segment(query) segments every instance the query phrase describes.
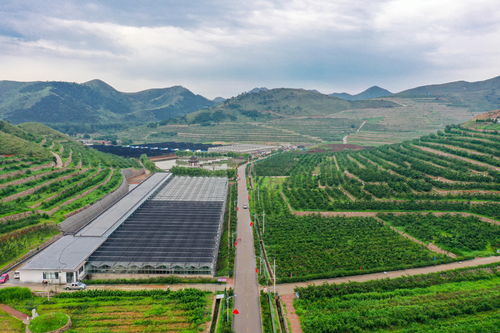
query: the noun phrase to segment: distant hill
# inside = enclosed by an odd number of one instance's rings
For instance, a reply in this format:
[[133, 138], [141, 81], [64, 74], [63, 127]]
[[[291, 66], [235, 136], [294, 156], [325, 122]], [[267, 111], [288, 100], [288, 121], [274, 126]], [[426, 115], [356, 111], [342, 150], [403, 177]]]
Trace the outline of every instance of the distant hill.
[[441, 84], [429, 85], [419, 87], [403, 91], [394, 95], [395, 97], [414, 98], [431, 98], [447, 102], [453, 106], [465, 107], [474, 112], [481, 112], [500, 108], [500, 75], [491, 79], [475, 82], [459, 81]]
[[133, 93], [126, 93], [120, 92], [101, 80], [93, 80], [82, 84], [66, 82], [26, 82], [0, 81], [0, 117], [14, 123], [33, 121], [52, 125], [71, 124], [76, 127], [88, 124], [108, 124], [137, 123], [167, 119], [212, 106], [213, 102], [180, 86], [158, 89], [151, 89]]
[[258, 92], [268, 91], [269, 89], [265, 87], [256, 87], [246, 93], [260, 93]]
[[259, 88], [229, 99], [218, 105], [212, 107], [206, 110], [202, 110], [183, 116], [187, 123], [208, 123], [212, 122], [262, 120], [284, 117], [297, 116], [321, 116], [333, 114], [348, 109], [373, 108], [390, 108], [399, 105], [390, 101], [379, 100], [365, 101], [348, 101], [309, 90], [284, 88], [272, 89]]
[[226, 98], [221, 97], [217, 97], [215, 98], [211, 101], [215, 104], [214, 105], [222, 103], [227, 100], [226, 99]]
[[385, 89], [377, 86], [373, 86], [369, 88], [358, 94], [353, 95], [343, 92], [345, 93], [333, 93], [329, 95], [335, 97], [350, 101], [365, 100], [375, 98], [384, 97], [388, 97], [393, 95], [393, 93], [388, 90]]

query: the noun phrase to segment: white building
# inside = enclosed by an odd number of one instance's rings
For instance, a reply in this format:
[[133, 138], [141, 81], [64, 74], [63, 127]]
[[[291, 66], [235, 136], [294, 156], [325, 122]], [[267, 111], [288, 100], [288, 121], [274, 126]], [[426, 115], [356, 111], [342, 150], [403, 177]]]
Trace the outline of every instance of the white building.
[[44, 281], [51, 283], [66, 283], [75, 282], [81, 280], [85, 277], [86, 273], [84, 265], [87, 259], [92, 253], [103, 241], [100, 237], [77, 237], [70, 235], [63, 237], [38, 254], [30, 260], [19, 270], [20, 274], [20, 280], [23, 282], [40, 283]]

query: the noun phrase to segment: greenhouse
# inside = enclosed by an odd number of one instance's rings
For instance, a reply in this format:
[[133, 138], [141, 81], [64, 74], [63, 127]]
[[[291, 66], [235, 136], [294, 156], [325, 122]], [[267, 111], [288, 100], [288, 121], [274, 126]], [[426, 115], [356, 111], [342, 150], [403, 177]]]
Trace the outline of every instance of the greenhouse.
[[166, 185], [158, 190], [126, 219], [89, 258], [87, 269], [89, 273], [120, 274], [215, 274], [219, 244], [223, 222], [228, 183], [226, 178], [194, 177], [174, 177]]

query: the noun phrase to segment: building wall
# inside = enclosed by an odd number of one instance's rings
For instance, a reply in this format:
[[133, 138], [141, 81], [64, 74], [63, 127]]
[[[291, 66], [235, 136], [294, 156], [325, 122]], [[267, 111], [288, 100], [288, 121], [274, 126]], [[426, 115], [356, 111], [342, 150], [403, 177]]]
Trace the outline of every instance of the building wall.
[[[47, 271], [41, 270], [26, 270], [20, 269], [20, 281], [28, 283], [42, 283], [44, 280], [43, 273], [54, 273], [57, 271], [45, 270]], [[66, 276], [66, 272], [59, 272], [60, 277], [57, 279], [46, 279], [50, 283], [54, 284], [58, 283], [65, 284], [69, 282], [75, 282], [81, 280], [85, 277], [86, 273], [85, 268], [80, 273], [80, 268], [73, 272], [74, 277], [73, 281], [67, 281]], [[83, 267], [85, 266], [80, 266]]]
[[[39, 270], [22, 270], [21, 268], [20, 273], [20, 280], [21, 282], [32, 283], [41, 283], [44, 281], [43, 276], [44, 271]], [[49, 283], [55, 284], [58, 283], [65, 284], [66, 282], [66, 276], [65, 272], [61, 272], [63, 273], [59, 273], [61, 278], [57, 279], [48, 279]], [[45, 271], [47, 273], [55, 273], [55, 271]]]

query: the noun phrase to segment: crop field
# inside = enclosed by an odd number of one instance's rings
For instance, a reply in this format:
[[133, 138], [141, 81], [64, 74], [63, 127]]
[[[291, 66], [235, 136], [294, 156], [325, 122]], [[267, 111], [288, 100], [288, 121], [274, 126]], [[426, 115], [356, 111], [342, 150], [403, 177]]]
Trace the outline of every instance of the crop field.
[[60, 312], [70, 315], [73, 325], [69, 332], [90, 332], [94, 333], [115, 332], [199, 332], [210, 319], [212, 299], [212, 294], [194, 289], [185, 289], [178, 291], [161, 290], [125, 291], [97, 290], [58, 294], [49, 300], [43, 297], [35, 297], [19, 301], [12, 301], [12, 305], [20, 311], [28, 313], [31, 307], [36, 306], [38, 314], [43, 314], [55, 312]]
[[[345, 135], [349, 135], [348, 143], [372, 146], [400, 142], [404, 140], [417, 138], [440, 129], [449, 124], [461, 123], [471, 118], [471, 113], [464, 108], [452, 106], [434, 99], [383, 98], [400, 105], [392, 108], [372, 108], [353, 109], [337, 112], [327, 109], [311, 114], [303, 112], [299, 115], [281, 114], [277, 112], [265, 113], [265, 122], [258, 119], [236, 119], [230, 122], [214, 122], [202, 125], [196, 124], [170, 124], [158, 126], [143, 126], [128, 129], [116, 134], [122, 139], [131, 140], [137, 143], [165, 141], [196, 142], [240, 142], [263, 143], [318, 143], [327, 142], [340, 143]], [[361, 131], [357, 132], [357, 128], [366, 121]]]
[[[258, 163], [255, 168], [257, 176], [289, 176], [282, 189], [291, 207], [296, 210], [337, 211], [434, 211], [467, 212], [497, 218], [499, 213], [498, 207], [500, 184], [500, 136], [496, 134], [487, 134], [450, 126], [446, 131], [416, 140], [357, 152], [325, 153], [316, 153], [304, 158], [305, 153], [288, 153], [270, 158]], [[292, 165], [293, 168], [281, 168], [280, 165]]]
[[0, 158], [0, 251], [2, 255], [0, 259], [0, 268], [9, 264], [52, 237], [59, 233], [56, 224], [62, 221], [73, 213], [95, 202], [110, 192], [119, 187], [123, 179], [119, 168], [132, 167], [141, 167], [136, 161], [92, 150], [66, 138], [62, 134], [40, 135], [34, 143], [39, 145], [56, 154], [58, 158], [35, 158], [24, 156], [4, 157]]
[[474, 216], [464, 216], [447, 214], [443, 216], [435, 216], [431, 214], [410, 214], [404, 215], [382, 214], [378, 216], [392, 225], [417, 238], [426, 242], [430, 242], [455, 254], [471, 256], [485, 256], [494, 255], [500, 246], [500, 226], [483, 222]]
[[500, 179], [499, 165], [500, 147], [498, 134], [481, 132], [459, 127], [449, 127], [443, 132], [400, 144], [358, 151], [329, 153], [284, 152], [258, 162], [248, 170], [253, 177], [252, 208], [264, 245], [268, 260], [277, 259], [277, 277], [282, 281], [294, 281], [396, 269], [413, 266], [422, 266], [480, 256], [497, 255], [500, 248], [500, 223], [499, 219]]
[[279, 182], [271, 181], [261, 178], [260, 193], [254, 195], [254, 211], [263, 212], [256, 217], [257, 227], [261, 230], [267, 257], [276, 260], [277, 270], [277, 277], [280, 282], [288, 282], [330, 277], [360, 274], [371, 272], [398, 269], [449, 262], [448, 257], [430, 251], [426, 248], [403, 237], [376, 219], [368, 217], [321, 217], [317, 215], [305, 216], [296, 216], [291, 214], [275, 189], [279, 187]]
[[[300, 134], [283, 130], [257, 123], [253, 124], [249, 123], [221, 123], [208, 126], [196, 125], [167, 125], [156, 128], [153, 130], [145, 128], [137, 128], [128, 130], [120, 134], [121, 137], [132, 140], [135, 142], [145, 142], [147, 143], [158, 142], [159, 138], [170, 141], [193, 142], [200, 142], [204, 143], [211, 142], [240, 142], [244, 143], [263, 142], [314, 142], [314, 140], [304, 137]], [[162, 133], [171, 133], [170, 137], [163, 137], [158, 135]], [[146, 137], [143, 133], [149, 133]]]
[[314, 286], [296, 289], [300, 296], [295, 302], [295, 307], [301, 319], [301, 325], [304, 332], [384, 332], [497, 332], [500, 321], [500, 292], [499, 287], [500, 277], [496, 266], [486, 267], [392, 279], [377, 280], [361, 283], [354, 282], [337, 285]]

